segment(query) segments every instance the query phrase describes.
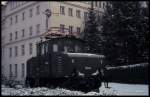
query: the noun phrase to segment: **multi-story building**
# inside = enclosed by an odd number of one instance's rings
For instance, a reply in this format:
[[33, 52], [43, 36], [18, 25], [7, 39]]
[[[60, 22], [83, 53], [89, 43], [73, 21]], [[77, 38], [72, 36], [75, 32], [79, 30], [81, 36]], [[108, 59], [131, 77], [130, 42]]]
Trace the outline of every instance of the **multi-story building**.
[[[88, 10], [91, 6], [91, 2], [74, 2], [68, 1], [52, 2], [39, 2], [31, 1], [33, 2], [21, 1], [9, 1], [8, 0], [7, 5], [3, 6], [2, 11], [2, 17], [1, 21], [2, 25], [2, 31], [1, 35], [2, 42], [1, 46], [2, 50], [2, 58], [2, 74], [8, 78], [12, 78], [16, 80], [24, 80], [26, 76], [26, 61], [30, 58], [34, 56], [36, 56], [36, 43], [40, 41], [40, 37], [44, 32], [45, 34], [46, 26], [46, 16], [44, 13], [46, 9], [50, 9], [52, 13], [51, 17], [48, 20], [48, 28], [50, 29], [56, 27], [60, 28], [60, 30], [64, 28], [65, 28], [69, 29], [69, 33], [81, 33], [84, 27], [84, 21], [88, 14]], [[98, 11], [101, 15], [104, 11], [104, 8], [106, 4], [106, 2], [98, 1], [100, 2], [96, 1], [93, 3], [96, 11]], [[63, 33], [63, 30], [60, 32]]]

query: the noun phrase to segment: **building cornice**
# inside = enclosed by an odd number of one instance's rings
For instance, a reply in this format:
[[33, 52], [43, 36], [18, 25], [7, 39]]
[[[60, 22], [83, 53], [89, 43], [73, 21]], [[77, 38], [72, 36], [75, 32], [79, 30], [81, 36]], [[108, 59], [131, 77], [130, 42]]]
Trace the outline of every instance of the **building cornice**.
[[43, 35], [41, 34], [42, 35], [38, 35], [30, 37], [24, 39], [18, 40], [4, 44], [3, 43], [2, 47], [13, 44], [24, 41], [36, 38], [41, 38], [39, 37]]

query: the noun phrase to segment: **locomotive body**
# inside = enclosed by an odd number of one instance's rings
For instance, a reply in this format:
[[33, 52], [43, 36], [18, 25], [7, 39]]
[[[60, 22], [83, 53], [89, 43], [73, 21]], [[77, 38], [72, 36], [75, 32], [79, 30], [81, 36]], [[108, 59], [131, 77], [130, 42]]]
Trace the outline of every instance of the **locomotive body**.
[[[78, 82], [78, 81], [86, 79], [94, 79], [92, 80], [97, 81], [98, 84], [101, 85], [100, 76], [100, 70], [103, 64], [103, 62], [104, 56], [102, 55], [93, 54], [85, 53], [83, 47], [84, 49], [84, 42], [78, 39], [74, 38], [70, 38], [66, 37], [68, 38], [56, 38], [37, 44], [37, 56], [32, 58], [27, 61], [27, 75], [26, 82], [31, 86], [46, 85], [49, 83], [54, 83], [58, 84], [60, 83], [56, 83], [61, 80], [60, 84], [65, 83], [65, 84], [69, 82], [66, 82], [71, 79], [69, 78], [73, 78], [71, 80], [72, 83], [74, 80], [74, 85], [81, 82]], [[96, 82], [91, 82], [93, 83], [91, 84], [95, 83], [96, 86]]]

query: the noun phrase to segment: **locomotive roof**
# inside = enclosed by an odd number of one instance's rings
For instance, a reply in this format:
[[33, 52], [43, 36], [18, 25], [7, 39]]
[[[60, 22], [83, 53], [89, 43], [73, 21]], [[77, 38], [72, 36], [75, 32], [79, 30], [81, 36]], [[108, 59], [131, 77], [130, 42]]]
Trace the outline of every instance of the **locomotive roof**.
[[95, 54], [87, 53], [64, 53], [71, 57], [95, 57], [104, 58], [106, 56], [102, 55]]
[[46, 41], [57, 40], [64, 39], [73, 40], [77, 40], [81, 42], [86, 42], [84, 40], [79, 38], [73, 37], [55, 37], [57, 38], [52, 38]]

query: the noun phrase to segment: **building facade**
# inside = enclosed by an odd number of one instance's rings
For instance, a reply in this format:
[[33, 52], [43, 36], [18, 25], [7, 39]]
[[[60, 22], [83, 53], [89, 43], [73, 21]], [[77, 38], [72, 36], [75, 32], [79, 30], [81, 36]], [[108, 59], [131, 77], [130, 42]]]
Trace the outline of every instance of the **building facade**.
[[[40, 1], [42, 2], [32, 1], [29, 2], [25, 1], [9, 1], [2, 9], [2, 16], [1, 20], [2, 28], [1, 38], [2, 40], [1, 45], [2, 59], [1, 63], [2, 75], [10, 79], [13, 79], [21, 81], [25, 80], [26, 74], [26, 61], [30, 58], [34, 56], [36, 56], [36, 45], [40, 40], [40, 36], [44, 33], [46, 32], [46, 17], [44, 13], [46, 9], [50, 9], [52, 13], [52, 14], [48, 21], [48, 27], [49, 29], [57, 27], [61, 29], [61, 28], [65, 28], [69, 29], [69, 33], [76, 33], [80, 34], [82, 31], [84, 27], [84, 21], [85, 21], [88, 14], [88, 11], [91, 6], [91, 2], [87, 2], [83, 1], [79, 2], [64, 1], [56, 2]], [[93, 2], [95, 10], [99, 12], [97, 13], [103, 14], [106, 3], [107, 2], [100, 1], [98, 1]]]

